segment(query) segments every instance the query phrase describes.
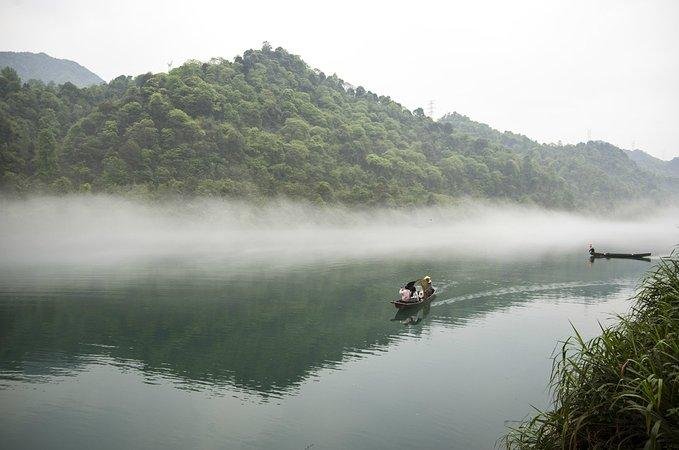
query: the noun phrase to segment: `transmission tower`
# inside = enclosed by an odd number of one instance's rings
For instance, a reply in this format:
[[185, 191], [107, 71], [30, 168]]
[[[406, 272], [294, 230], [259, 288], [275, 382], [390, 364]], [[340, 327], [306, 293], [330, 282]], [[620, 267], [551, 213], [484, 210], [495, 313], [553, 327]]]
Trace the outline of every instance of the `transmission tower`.
[[428, 113], [429, 117], [433, 118], [434, 112], [434, 100], [430, 100], [428, 104]]

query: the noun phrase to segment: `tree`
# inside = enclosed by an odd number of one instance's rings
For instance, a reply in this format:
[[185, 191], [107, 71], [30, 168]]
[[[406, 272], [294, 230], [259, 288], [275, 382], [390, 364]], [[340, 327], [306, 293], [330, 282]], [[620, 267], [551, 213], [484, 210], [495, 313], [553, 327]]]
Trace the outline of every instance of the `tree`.
[[129, 178], [128, 173], [128, 168], [125, 162], [116, 155], [113, 154], [106, 157], [103, 161], [103, 166], [102, 179], [105, 186], [120, 186], [126, 184]]
[[57, 174], [58, 170], [57, 142], [52, 131], [47, 129], [40, 130], [38, 137], [37, 148], [35, 160], [36, 174], [39, 178], [45, 181], [51, 179]]
[[0, 72], [0, 97], [6, 97], [12, 93], [19, 91], [21, 88], [21, 81], [17, 73], [14, 69], [9, 67], [4, 67]]

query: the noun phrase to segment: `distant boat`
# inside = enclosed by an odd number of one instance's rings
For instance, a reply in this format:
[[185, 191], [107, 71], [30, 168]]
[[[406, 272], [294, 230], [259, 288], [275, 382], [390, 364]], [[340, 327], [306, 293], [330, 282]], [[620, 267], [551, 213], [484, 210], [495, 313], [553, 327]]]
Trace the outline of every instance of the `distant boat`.
[[595, 252], [590, 255], [594, 258], [604, 258], [609, 259], [613, 258], [626, 259], [639, 259], [651, 257], [651, 253], [629, 253], [631, 254], [623, 253], [601, 253]]

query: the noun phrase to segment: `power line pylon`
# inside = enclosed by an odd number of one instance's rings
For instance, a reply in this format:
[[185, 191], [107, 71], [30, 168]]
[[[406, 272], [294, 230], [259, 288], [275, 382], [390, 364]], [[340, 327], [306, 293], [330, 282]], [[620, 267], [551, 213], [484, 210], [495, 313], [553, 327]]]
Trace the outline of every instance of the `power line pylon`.
[[428, 106], [428, 113], [429, 117], [433, 118], [434, 112], [434, 100], [430, 100]]

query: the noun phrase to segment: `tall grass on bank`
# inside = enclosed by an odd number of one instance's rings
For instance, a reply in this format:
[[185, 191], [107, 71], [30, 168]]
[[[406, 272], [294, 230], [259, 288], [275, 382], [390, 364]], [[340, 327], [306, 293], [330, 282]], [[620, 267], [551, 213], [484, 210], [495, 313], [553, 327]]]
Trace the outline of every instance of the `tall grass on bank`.
[[603, 328], [599, 337], [585, 342], [577, 332], [563, 344], [560, 354], [555, 357], [550, 383], [554, 398], [552, 411], [539, 412], [535, 417], [510, 430], [499, 442], [508, 449], [614, 449], [641, 448], [652, 449], [679, 448], [679, 260], [674, 253], [671, 258], [661, 260], [657, 267], [643, 280], [630, 313], [621, 317], [616, 325]]

